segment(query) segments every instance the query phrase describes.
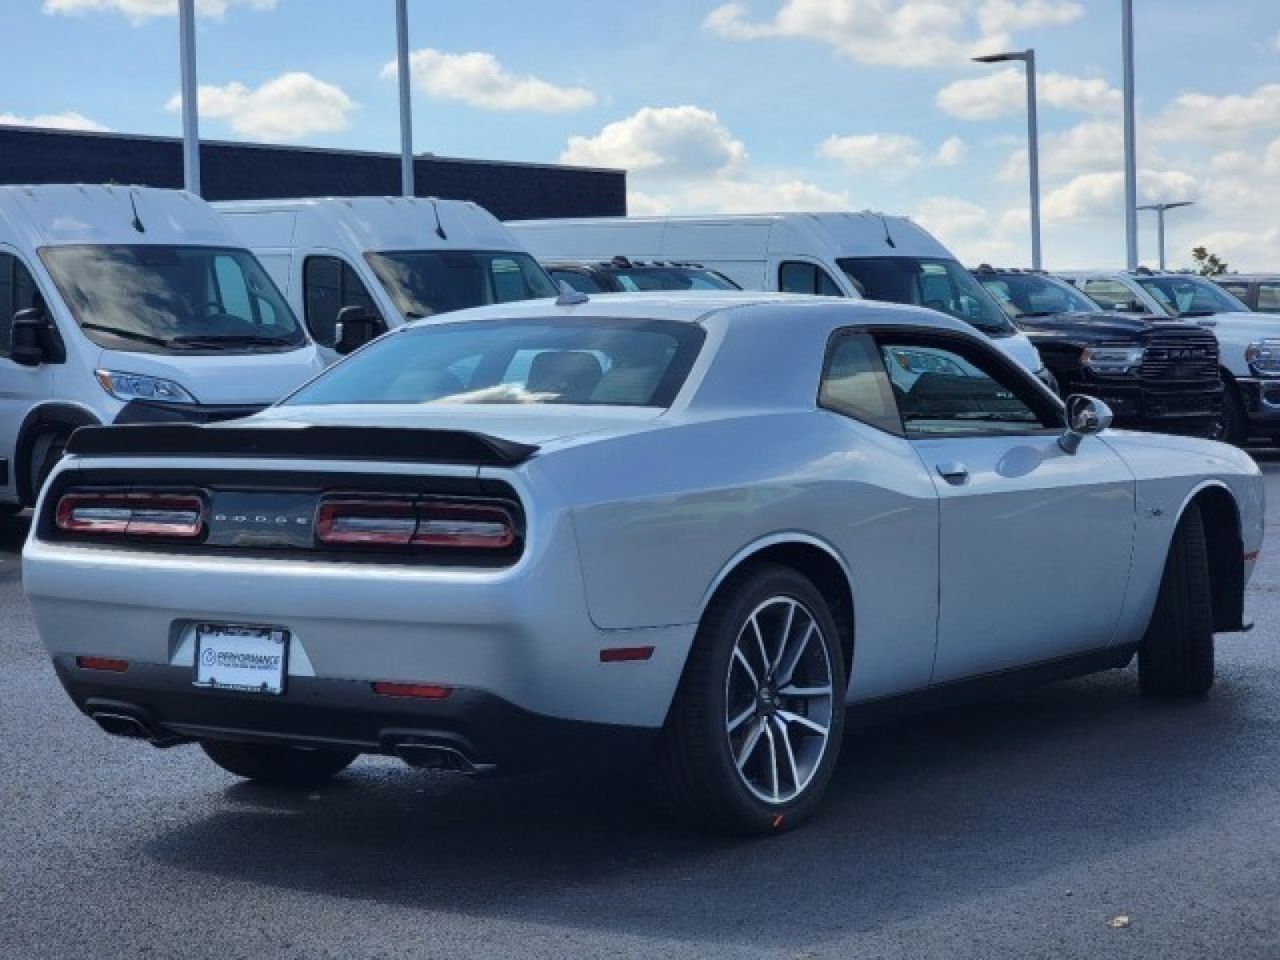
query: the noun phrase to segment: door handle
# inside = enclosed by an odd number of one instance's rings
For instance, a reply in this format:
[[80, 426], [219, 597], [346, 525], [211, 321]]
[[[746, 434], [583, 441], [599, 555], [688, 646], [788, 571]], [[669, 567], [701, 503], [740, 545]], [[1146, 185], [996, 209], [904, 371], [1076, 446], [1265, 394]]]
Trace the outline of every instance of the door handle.
[[969, 477], [969, 472], [964, 464], [957, 462], [944, 462], [936, 465], [936, 469], [939, 475], [948, 482], [955, 485], [959, 485], [965, 483]]

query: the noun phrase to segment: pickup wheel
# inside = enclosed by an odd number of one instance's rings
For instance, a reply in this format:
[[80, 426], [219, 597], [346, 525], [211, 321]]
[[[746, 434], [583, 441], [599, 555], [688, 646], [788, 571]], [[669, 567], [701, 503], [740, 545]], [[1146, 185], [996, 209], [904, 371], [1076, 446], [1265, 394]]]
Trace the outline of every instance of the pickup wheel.
[[651, 773], [658, 802], [680, 820], [737, 833], [772, 833], [797, 825], [811, 814], [827, 788], [839, 751], [844, 725], [845, 672], [837, 626], [822, 595], [808, 579], [788, 567], [758, 567], [722, 588], [706, 610], [656, 751]]
[[1139, 677], [1141, 690], [1146, 695], [1187, 697], [1204, 695], [1214, 683], [1214, 649], [1212, 595], [1206, 539], [1200, 507], [1193, 501], [1180, 519], [1169, 550], [1153, 616], [1139, 648]]
[[312, 788], [324, 784], [351, 764], [359, 754], [354, 752], [333, 750], [312, 749], [274, 744], [253, 744], [225, 741], [201, 741], [201, 747], [213, 762], [229, 773], [260, 783], [276, 786], [300, 788]]
[[1222, 412], [1213, 432], [1212, 439], [1242, 447], [1248, 441], [1248, 426], [1243, 404], [1238, 388], [1231, 382], [1224, 382]]

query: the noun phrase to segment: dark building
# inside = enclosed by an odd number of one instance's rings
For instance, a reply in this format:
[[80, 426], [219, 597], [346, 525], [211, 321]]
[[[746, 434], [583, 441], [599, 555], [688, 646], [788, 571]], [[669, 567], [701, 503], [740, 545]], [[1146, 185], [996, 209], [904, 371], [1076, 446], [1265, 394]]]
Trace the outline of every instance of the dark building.
[[[418, 195], [475, 201], [500, 219], [611, 216], [626, 215], [625, 171], [542, 164], [496, 162], [420, 155], [415, 158], [415, 185]], [[200, 151], [202, 194], [207, 201], [317, 196], [396, 195], [400, 193], [400, 158], [398, 154], [204, 141]], [[117, 134], [75, 132], [0, 126], [0, 184], [77, 183], [115, 183], [181, 188], [184, 182], [181, 139]]]

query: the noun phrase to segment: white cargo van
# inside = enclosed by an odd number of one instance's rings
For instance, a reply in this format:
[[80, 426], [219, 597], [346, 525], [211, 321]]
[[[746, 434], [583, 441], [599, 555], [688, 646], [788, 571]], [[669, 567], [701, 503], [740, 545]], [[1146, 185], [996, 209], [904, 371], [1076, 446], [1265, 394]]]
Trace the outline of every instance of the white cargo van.
[[554, 283], [499, 220], [473, 202], [428, 198], [351, 197], [222, 202], [214, 205], [227, 223], [261, 259], [330, 360], [377, 334], [417, 318], [479, 305], [557, 295]]
[[866, 212], [860, 213], [799, 213], [689, 217], [616, 218], [510, 221], [506, 224], [519, 241], [540, 260], [607, 260], [618, 255], [641, 260], [692, 261], [720, 272], [746, 289], [867, 298], [934, 308], [963, 320], [987, 334], [1004, 352], [1047, 382], [1051, 380], [1031, 342], [1019, 331], [991, 296], [934, 237], [908, 219]]
[[202, 200], [185, 192], [142, 187], [47, 185], [0, 187], [0, 515], [33, 503], [44, 477], [59, 457], [71, 432], [79, 426], [130, 422], [207, 421], [247, 415], [280, 398], [323, 368], [321, 358], [285, 300], [256, 259]]

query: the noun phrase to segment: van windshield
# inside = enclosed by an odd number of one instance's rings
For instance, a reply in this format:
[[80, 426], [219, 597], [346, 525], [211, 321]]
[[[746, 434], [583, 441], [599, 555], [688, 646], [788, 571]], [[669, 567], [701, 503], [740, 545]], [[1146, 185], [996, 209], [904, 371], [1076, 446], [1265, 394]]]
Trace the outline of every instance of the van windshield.
[[366, 254], [366, 258], [401, 313], [411, 319], [483, 305], [557, 296], [557, 290], [549, 277], [531, 256], [521, 253], [458, 251], [401, 251]]
[[306, 336], [280, 293], [253, 255], [241, 249], [155, 245], [74, 245], [42, 248], [40, 256], [77, 323], [92, 342], [104, 348], [153, 353], [250, 352], [292, 350], [307, 343]]
[[1017, 333], [1016, 328], [1001, 307], [967, 270], [952, 260], [912, 257], [875, 257], [871, 258], [841, 258], [837, 263], [865, 298], [900, 304], [918, 305], [939, 311], [966, 322], [989, 336], [1002, 336]]

